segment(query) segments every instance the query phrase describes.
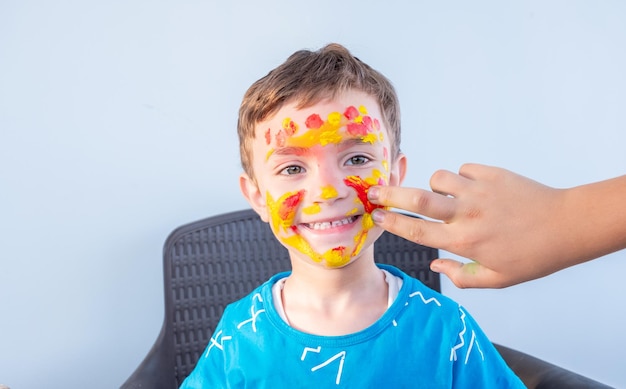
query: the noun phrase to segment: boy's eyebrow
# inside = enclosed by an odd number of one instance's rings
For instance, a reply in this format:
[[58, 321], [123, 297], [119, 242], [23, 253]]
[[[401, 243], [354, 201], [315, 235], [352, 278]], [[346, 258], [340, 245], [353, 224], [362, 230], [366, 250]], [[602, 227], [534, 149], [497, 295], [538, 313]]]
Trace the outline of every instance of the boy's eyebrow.
[[372, 144], [373, 143], [369, 140], [361, 136], [357, 136], [359, 137], [350, 138], [342, 140], [338, 145], [338, 147], [343, 148], [347, 148], [358, 145], [368, 144]]
[[[310, 153], [310, 148], [306, 147], [292, 146], [285, 146], [272, 149], [267, 153], [266, 160], [267, 160], [274, 155], [283, 156], [287, 156], [294, 155], [301, 156], [306, 155]], [[362, 136], [357, 137], [345, 139], [334, 145], [340, 149], [347, 149], [353, 146], [368, 144], [373, 144], [370, 140], [366, 139]]]
[[285, 146], [287, 147], [282, 147], [276, 148], [272, 150], [272, 155], [297, 155], [299, 156], [304, 155], [309, 153], [309, 148], [303, 147]]
[[[311, 153], [310, 148], [306, 147], [294, 146], [284, 146], [272, 149], [268, 154], [268, 158], [272, 155], [305, 155]], [[371, 144], [372, 142], [362, 137], [357, 137], [355, 138], [351, 138], [345, 139], [340, 142], [334, 145], [342, 149], [365, 144]]]

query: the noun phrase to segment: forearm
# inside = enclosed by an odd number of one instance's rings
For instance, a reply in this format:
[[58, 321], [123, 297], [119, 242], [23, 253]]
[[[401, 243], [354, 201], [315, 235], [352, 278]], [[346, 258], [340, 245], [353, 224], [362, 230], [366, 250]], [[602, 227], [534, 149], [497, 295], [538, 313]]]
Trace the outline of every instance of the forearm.
[[564, 223], [555, 222], [563, 228], [560, 234], [562, 243], [556, 245], [564, 252], [555, 259], [561, 268], [581, 263], [621, 249], [626, 248], [626, 175], [617, 178], [571, 188], [564, 191], [564, 204], [560, 213], [563, 218]]

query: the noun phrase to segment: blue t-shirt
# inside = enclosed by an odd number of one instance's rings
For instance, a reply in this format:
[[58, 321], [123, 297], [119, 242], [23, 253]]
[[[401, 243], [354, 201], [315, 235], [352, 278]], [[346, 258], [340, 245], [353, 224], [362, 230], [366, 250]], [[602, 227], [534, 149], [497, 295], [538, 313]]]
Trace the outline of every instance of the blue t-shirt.
[[525, 388], [522, 383], [509, 368], [491, 343], [470, 315], [458, 304], [391, 266], [378, 265], [403, 280], [398, 296], [382, 317], [369, 327], [356, 333], [340, 336], [318, 336], [302, 332], [290, 327], [279, 315], [273, 303], [272, 287], [279, 279], [287, 277], [289, 273], [277, 274], [246, 297], [227, 307], [207, 347], [190, 376], [184, 382], [180, 388], [379, 388]]

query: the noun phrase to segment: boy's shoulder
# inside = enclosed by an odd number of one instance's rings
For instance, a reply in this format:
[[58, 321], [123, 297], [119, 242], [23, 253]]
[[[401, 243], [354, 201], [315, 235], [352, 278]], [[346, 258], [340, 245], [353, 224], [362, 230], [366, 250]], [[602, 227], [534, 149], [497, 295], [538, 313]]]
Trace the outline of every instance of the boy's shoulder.
[[261, 313], [272, 306], [272, 286], [279, 280], [288, 276], [291, 272], [282, 272], [274, 275], [269, 279], [260, 285], [258, 286], [245, 296], [227, 305], [221, 320], [234, 316], [233, 315], [239, 316], [242, 312], [248, 315], [250, 312]]
[[445, 310], [451, 309], [458, 312], [459, 304], [450, 298], [431, 288], [426, 285], [421, 281], [408, 275], [398, 268], [390, 265], [378, 264], [378, 267], [389, 272], [393, 275], [402, 279], [402, 287], [399, 292], [397, 300], [409, 302], [414, 299], [416, 299], [425, 305], [433, 304], [436, 306]]

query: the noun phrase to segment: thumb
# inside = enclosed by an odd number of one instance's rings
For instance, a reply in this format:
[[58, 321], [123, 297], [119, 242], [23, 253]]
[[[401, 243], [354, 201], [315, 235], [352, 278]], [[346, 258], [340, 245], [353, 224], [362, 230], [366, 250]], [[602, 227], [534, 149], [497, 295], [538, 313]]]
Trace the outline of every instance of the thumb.
[[431, 263], [430, 267], [432, 271], [446, 275], [458, 288], [498, 288], [499, 275], [495, 272], [483, 266], [476, 262], [465, 263], [450, 259], [436, 259]]

